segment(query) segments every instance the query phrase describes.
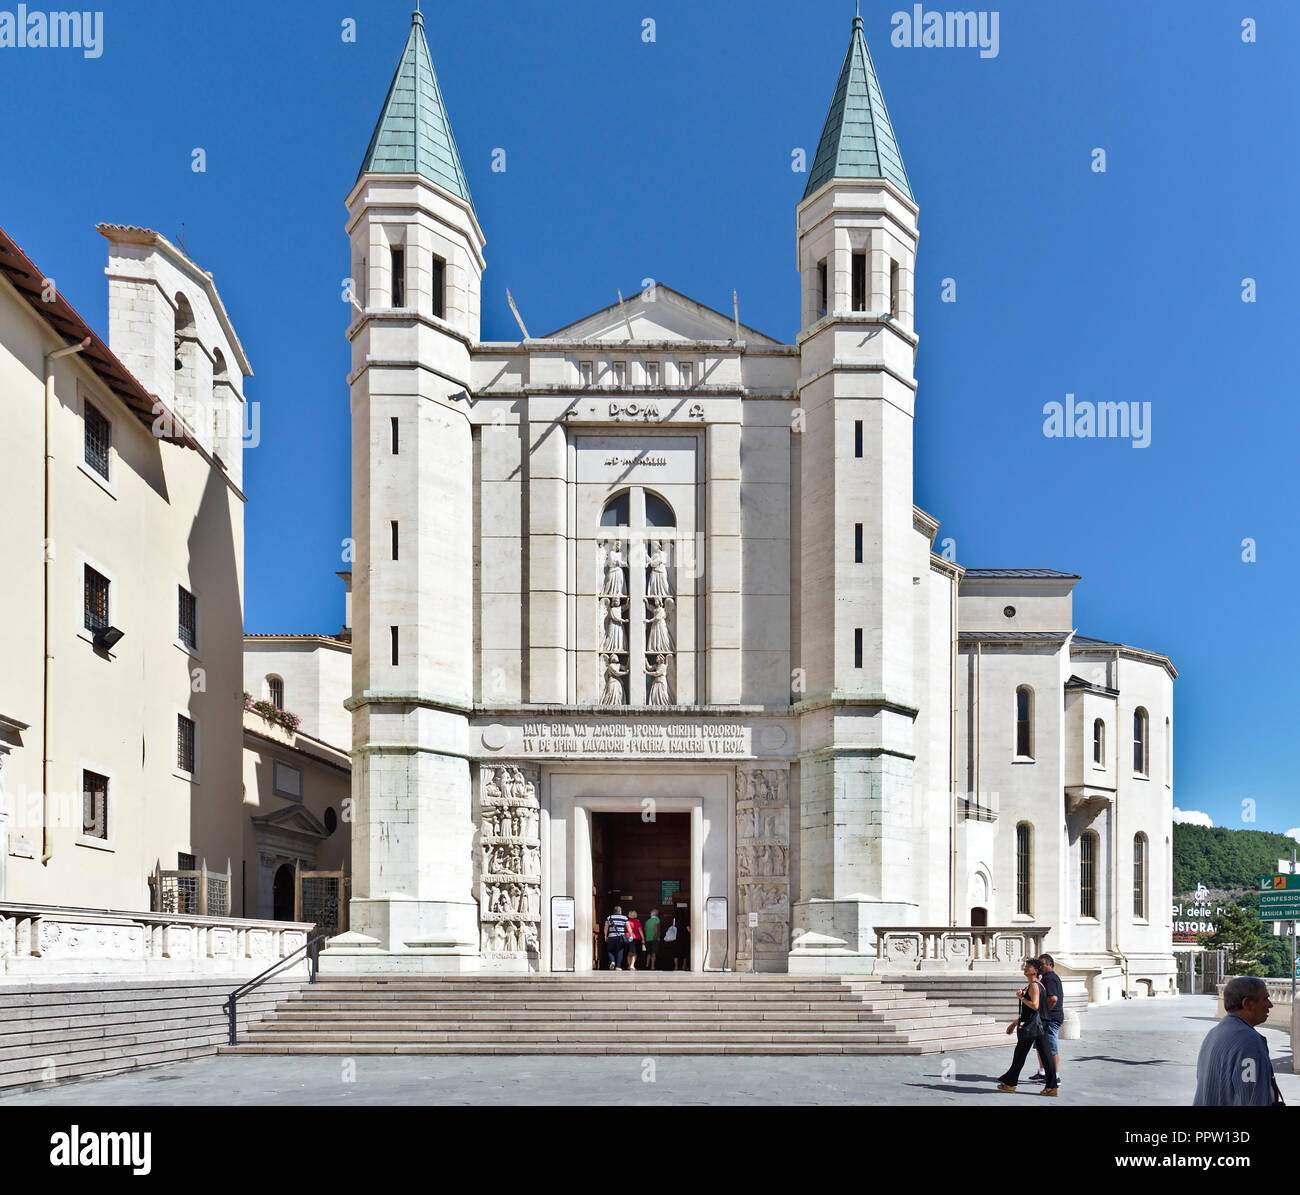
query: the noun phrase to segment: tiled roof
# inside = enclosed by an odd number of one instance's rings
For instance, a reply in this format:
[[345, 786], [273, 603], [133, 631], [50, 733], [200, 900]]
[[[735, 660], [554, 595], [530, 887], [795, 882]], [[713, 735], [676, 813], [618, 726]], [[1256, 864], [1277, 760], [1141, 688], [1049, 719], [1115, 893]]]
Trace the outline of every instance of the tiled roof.
[[886, 179], [913, 198], [899, 149], [863, 32], [863, 19], [855, 16], [850, 44], [830, 107], [804, 195], [805, 199], [832, 179]]
[[368, 173], [389, 174], [418, 174], [474, 206], [426, 41], [421, 13], [413, 13], [411, 31], [358, 176]]
[[967, 568], [965, 575], [968, 579], [978, 578], [993, 579], [1001, 578], [1016, 579], [1044, 579], [1081, 580], [1079, 575], [1050, 569], [1038, 568]]
[[[181, 421], [169, 412], [161, 400], [150, 394], [56, 288], [46, 300], [45, 275], [4, 230], [0, 228], [0, 271], [32, 308], [60, 338], [71, 344], [90, 339], [90, 344], [78, 356], [135, 415], [137, 419], [162, 440], [197, 447], [186, 432]], [[168, 419], [158, 418], [166, 412]]]

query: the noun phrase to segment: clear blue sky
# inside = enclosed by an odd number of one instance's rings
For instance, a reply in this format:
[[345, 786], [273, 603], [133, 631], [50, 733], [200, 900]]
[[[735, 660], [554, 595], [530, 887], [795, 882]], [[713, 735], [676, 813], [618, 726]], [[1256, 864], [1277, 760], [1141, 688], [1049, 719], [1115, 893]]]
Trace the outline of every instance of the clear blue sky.
[[[921, 213], [916, 495], [968, 566], [1050, 566], [1083, 574], [1074, 602], [1079, 631], [1167, 652], [1176, 662], [1176, 803], [1238, 827], [1242, 799], [1257, 800], [1259, 829], [1298, 826], [1296, 663], [1297, 375], [1300, 7], [1291, 0], [1050, 3], [1001, 0], [999, 52], [891, 46], [891, 15], [912, 5], [863, 0], [867, 35]], [[194, 3], [113, 0], [106, 6], [104, 55], [0, 48], [0, 154], [6, 183], [0, 221], [97, 329], [106, 330], [105, 244], [92, 228], [98, 220], [147, 225], [185, 243], [214, 275], [255, 369], [247, 393], [262, 404], [262, 446], [247, 454], [246, 627], [258, 631], [336, 631], [342, 619], [339, 545], [350, 529], [344, 206], [410, 25], [408, 2]], [[853, 2], [569, 1], [564, 4], [425, 4], [429, 40], [487, 242], [483, 337], [518, 338], [504, 298], [509, 285], [533, 331], [550, 330], [604, 305], [650, 276], [726, 311], [737, 288], [743, 321], [789, 341], [798, 328], [793, 215], [806, 179], [789, 168], [794, 147], [813, 155], [849, 36]], [[1152, 444], [1043, 437], [1043, 405], [1070, 392], [1081, 401], [1151, 402]], [[1258, 302], [1240, 301], [1244, 277], [1257, 278]], [[1240, 20], [1258, 21], [1258, 42], [1243, 44]], [[939, 301], [945, 277], [957, 279], [957, 303]], [[190, 171], [193, 148], [207, 150], [207, 173]], [[1241, 562], [1243, 538], [1257, 540], [1258, 562]], [[1107, 173], [1091, 170], [1093, 148], [1107, 150]], [[653, 45], [641, 40], [644, 16], [658, 22]], [[355, 45], [340, 37], [347, 17], [358, 19]], [[506, 173], [489, 169], [496, 147], [507, 151]]]

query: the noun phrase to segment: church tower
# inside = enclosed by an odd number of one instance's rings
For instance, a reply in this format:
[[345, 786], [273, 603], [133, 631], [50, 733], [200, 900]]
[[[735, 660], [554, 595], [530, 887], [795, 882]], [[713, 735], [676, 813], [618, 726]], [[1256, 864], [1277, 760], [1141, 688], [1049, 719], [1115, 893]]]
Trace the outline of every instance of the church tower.
[[[911, 868], [914, 726], [920, 696], [913, 689], [913, 621], [918, 599], [913, 501], [913, 420], [915, 389], [912, 291], [918, 212], [858, 16], [797, 217], [802, 299], [799, 400], [803, 423], [800, 462], [801, 510], [800, 653], [794, 664], [802, 670], [800, 791], [801, 867], [793, 924], [813, 934], [806, 944], [826, 947], [834, 937], [856, 955], [872, 952], [872, 926], [915, 923], [917, 912]], [[790, 963], [797, 970], [800, 943]]]
[[468, 970], [478, 966], [478, 909], [473, 895], [471, 786], [466, 751], [473, 696], [472, 438], [469, 417], [470, 349], [479, 339], [483, 239], [418, 11], [357, 178], [347, 200], [351, 259], [351, 388], [354, 564], [352, 841], [354, 871], [349, 933], [334, 939], [326, 957], [331, 970]]

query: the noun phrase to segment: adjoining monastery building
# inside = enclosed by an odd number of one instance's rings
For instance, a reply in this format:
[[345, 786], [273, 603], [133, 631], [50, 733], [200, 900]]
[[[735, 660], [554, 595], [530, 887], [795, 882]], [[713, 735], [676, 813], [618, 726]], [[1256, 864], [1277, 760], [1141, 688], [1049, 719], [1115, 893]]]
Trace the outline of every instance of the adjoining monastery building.
[[323, 964], [338, 971], [590, 969], [598, 924], [616, 902], [677, 919], [691, 967], [833, 972], [1013, 968], [1026, 952], [1045, 947], [1094, 1000], [1171, 989], [1172, 663], [1162, 655], [1074, 633], [1071, 574], [1041, 568], [967, 569], [933, 552], [938, 520], [913, 505], [914, 285], [919, 214], [858, 18], [795, 221], [802, 330], [786, 345], [661, 285], [539, 337], [508, 344], [480, 340], [484, 240], [418, 13], [346, 209], [358, 306], [351, 325], [354, 585], [351, 932], [334, 939]]

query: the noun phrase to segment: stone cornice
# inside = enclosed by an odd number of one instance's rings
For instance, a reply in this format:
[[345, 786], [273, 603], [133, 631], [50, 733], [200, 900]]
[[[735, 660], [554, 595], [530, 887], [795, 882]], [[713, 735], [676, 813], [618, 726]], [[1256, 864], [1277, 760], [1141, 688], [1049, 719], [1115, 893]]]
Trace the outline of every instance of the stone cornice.
[[827, 708], [881, 709], [906, 715], [914, 719], [919, 715], [919, 708], [889, 698], [883, 694], [852, 694], [835, 689], [829, 697], [812, 698], [792, 705], [790, 711], [793, 715], [800, 716]]

